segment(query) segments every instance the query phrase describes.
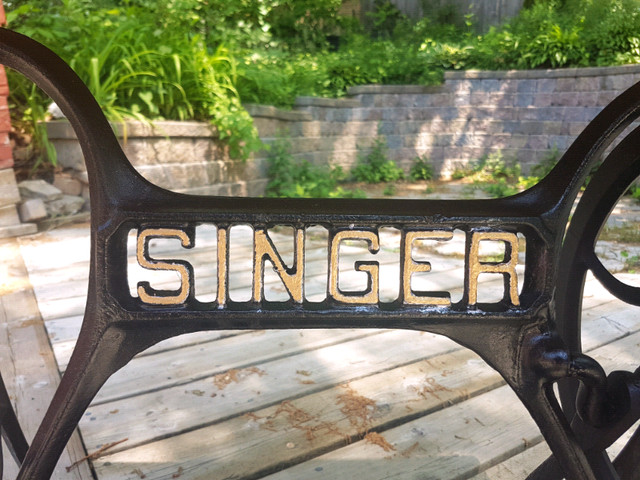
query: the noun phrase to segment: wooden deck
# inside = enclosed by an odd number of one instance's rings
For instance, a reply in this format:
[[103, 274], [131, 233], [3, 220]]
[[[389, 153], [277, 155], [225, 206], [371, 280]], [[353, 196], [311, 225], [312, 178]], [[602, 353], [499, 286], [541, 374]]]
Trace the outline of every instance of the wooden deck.
[[[98, 479], [347, 479], [521, 479], [549, 454], [536, 426], [499, 376], [474, 354], [443, 337], [419, 332], [384, 330], [289, 330], [285, 331], [209, 332], [177, 337], [150, 348], [112, 377], [99, 393], [80, 424], [80, 435], [88, 454], [102, 450], [102, 455], [67, 472], [65, 468], [83, 456], [79, 435], [71, 442], [55, 478], [90, 479], [90, 466]], [[32, 392], [46, 399], [57, 380], [52, 358], [63, 372], [80, 326], [85, 301], [89, 254], [88, 228], [80, 225], [5, 243], [1, 252], [11, 255], [10, 273], [18, 278], [22, 257], [29, 274], [28, 282], [4, 288], [2, 299], [4, 316], [1, 344], [2, 374], [12, 390], [21, 419], [26, 420], [29, 437], [41, 417], [46, 400], [39, 400], [33, 415]], [[640, 315], [605, 293], [592, 278], [586, 287], [583, 333], [586, 349], [608, 369], [635, 369], [640, 335]], [[186, 258], [196, 266], [196, 295], [206, 299], [215, 291], [215, 231], [199, 230], [195, 249], [187, 251], [170, 243], [153, 245], [154, 256]], [[415, 289], [450, 290], [454, 300], [462, 288], [462, 259], [424, 249], [434, 271], [413, 281]], [[232, 230], [231, 297], [240, 300], [250, 296], [251, 238], [246, 229]], [[321, 228], [307, 241], [306, 296], [319, 301], [326, 290], [326, 246]], [[397, 294], [398, 233], [390, 229], [381, 235], [382, 251], [373, 258], [381, 262], [381, 299], [392, 300]], [[286, 298], [286, 292], [273, 272], [266, 274], [266, 299]], [[348, 245], [341, 254], [345, 265], [368, 258], [361, 245]], [[482, 295], [501, 294], [501, 278], [486, 274]], [[292, 238], [284, 231], [272, 233], [278, 251], [291, 250]], [[341, 275], [341, 288], [357, 290], [361, 277]], [[175, 284], [175, 279], [158, 277], [153, 285]], [[132, 287], [141, 273], [131, 261]], [[461, 253], [464, 248], [454, 240], [445, 246]], [[29, 332], [29, 341], [20, 347], [21, 335]], [[624, 275], [637, 284], [640, 276]], [[43, 323], [52, 347], [47, 346]]]

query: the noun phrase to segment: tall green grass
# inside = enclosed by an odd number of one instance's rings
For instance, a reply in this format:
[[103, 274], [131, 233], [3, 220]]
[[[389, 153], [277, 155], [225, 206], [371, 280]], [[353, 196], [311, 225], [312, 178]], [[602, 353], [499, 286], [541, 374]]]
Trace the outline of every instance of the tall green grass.
[[53, 22], [49, 18], [40, 20], [44, 25], [32, 22], [22, 29], [27, 34], [41, 40], [65, 59], [87, 85], [108, 118], [113, 121], [122, 122], [130, 118], [145, 121], [157, 119], [196, 120], [209, 121], [218, 128], [220, 138], [227, 143], [231, 157], [245, 159], [261, 145], [251, 118], [242, 107], [236, 87], [236, 59], [222, 44], [213, 49], [208, 48], [199, 34], [192, 34], [158, 27], [153, 16], [138, 8], [89, 11], [63, 6]]

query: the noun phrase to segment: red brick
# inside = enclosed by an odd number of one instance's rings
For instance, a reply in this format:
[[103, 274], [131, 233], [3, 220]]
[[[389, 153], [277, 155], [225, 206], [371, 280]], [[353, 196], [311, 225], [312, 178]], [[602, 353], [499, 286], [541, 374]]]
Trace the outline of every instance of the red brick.
[[0, 170], [5, 169], [7, 169], [13, 167], [14, 163], [13, 158], [8, 158], [10, 159], [0, 159]]
[[6, 74], [6, 70], [5, 72], [4, 66], [0, 65], [0, 95], [3, 96], [7, 97], [9, 94], [9, 89]]
[[10, 160], [13, 164], [12, 154], [12, 150], [10, 145], [0, 145], [0, 161], [5, 160]]
[[0, 107], [0, 132], [9, 132], [11, 129], [11, 121], [8, 109], [1, 109]]

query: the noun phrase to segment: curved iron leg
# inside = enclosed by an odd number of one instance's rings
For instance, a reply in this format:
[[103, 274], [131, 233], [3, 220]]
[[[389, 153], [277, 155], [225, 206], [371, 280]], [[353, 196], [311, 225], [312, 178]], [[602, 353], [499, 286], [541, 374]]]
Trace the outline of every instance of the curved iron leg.
[[[18, 464], [22, 463], [27, 452], [28, 444], [23, 432], [20, 426], [5, 386], [3, 379], [0, 374], [0, 425], [2, 436], [6, 443], [7, 447]], [[1, 473], [1, 463], [2, 459], [0, 454], [0, 475]]]
[[116, 329], [109, 329], [97, 338], [88, 338], [91, 334], [82, 334], [89, 329], [82, 331], [67, 369], [23, 462], [19, 475], [18, 480], [46, 479], [50, 477], [63, 450], [86, 409], [98, 391], [111, 374], [126, 363], [137, 352], [131, 348], [131, 343], [126, 333]]
[[634, 433], [632, 437], [616, 458], [613, 463], [620, 476], [621, 480], [640, 480], [640, 471], [637, 467], [640, 462], [640, 426]]

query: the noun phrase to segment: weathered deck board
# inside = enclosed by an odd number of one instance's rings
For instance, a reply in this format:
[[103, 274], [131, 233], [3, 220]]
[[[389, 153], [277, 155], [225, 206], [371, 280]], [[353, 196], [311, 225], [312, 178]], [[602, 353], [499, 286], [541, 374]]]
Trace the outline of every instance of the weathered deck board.
[[[261, 364], [237, 373], [238, 381], [229, 383], [222, 389], [218, 386], [226, 374], [222, 372], [222, 378], [209, 377], [185, 384], [91, 407], [81, 422], [81, 430], [88, 449], [92, 450], [125, 437], [129, 438], [128, 444], [115, 447], [114, 451], [165, 437], [170, 433], [184, 432], [208, 423], [213, 423], [288, 399], [314, 392], [397, 366], [451, 351], [459, 347], [448, 339], [430, 334], [402, 331], [384, 331], [378, 334], [330, 346], [321, 350], [306, 352]], [[298, 372], [310, 372], [309, 377]]]
[[[197, 430], [99, 459], [95, 465], [102, 478], [127, 478], [126, 474], [138, 467], [149, 479], [162, 478], [175, 471], [176, 459], [189, 478], [224, 478], [232, 472], [242, 478], [253, 478], [263, 472], [285, 467], [301, 458], [310, 458], [324, 451], [348, 442], [339, 435], [352, 439], [363, 432], [353, 426], [349, 429], [349, 417], [340, 411], [339, 397], [344, 391], [338, 386], [294, 400], [260, 410]], [[496, 387], [502, 383], [500, 377], [473, 354], [465, 350], [458, 351], [356, 380], [349, 385], [357, 394], [374, 402], [380, 412], [372, 416], [369, 429], [376, 430], [404, 422]], [[593, 354], [609, 368], [628, 368], [631, 363], [624, 353], [631, 351], [640, 339], [640, 334], [627, 335], [640, 329], [640, 318], [636, 318], [625, 331], [610, 329], [602, 331], [602, 316], [593, 316], [585, 319], [584, 331], [588, 346], [601, 346]], [[326, 425], [320, 438], [307, 439], [305, 427]], [[511, 408], [506, 402], [503, 407], [507, 412]], [[401, 379], [400, 389], [394, 380]], [[167, 459], [168, 451], [173, 460]], [[515, 400], [508, 396], [508, 402]], [[292, 443], [295, 447], [287, 448]]]
[[[252, 331], [240, 337], [233, 336], [214, 342], [203, 343], [165, 352], [161, 356], [155, 355], [141, 356], [133, 359], [127, 367], [114, 374], [103, 387], [95, 398], [94, 404], [110, 402], [130, 396], [133, 390], [139, 395], [154, 390], [190, 384], [198, 380], [205, 379], [235, 369], [241, 369], [287, 357], [300, 351], [312, 351], [350, 340], [361, 338], [381, 332], [374, 330], [312, 330], [308, 331], [290, 330], [269, 332], [269, 337], [265, 338], [266, 331]], [[246, 352], [252, 352], [249, 357]]]
[[[3, 284], [0, 293], [0, 363], [2, 367], [2, 375], [19, 421], [28, 441], [32, 440], [49, 404], [60, 379], [34, 295], [28, 283], [27, 272], [15, 240], [1, 240], [0, 251]], [[65, 479], [86, 480], [93, 478], [87, 465], [83, 463], [69, 472], [65, 468], [85, 456], [85, 451], [77, 431], [72, 437], [58, 463], [52, 478], [59, 480]], [[14, 478], [17, 474], [17, 465], [3, 448], [5, 478]]]
[[[549, 448], [545, 442], [541, 442], [533, 447], [527, 449], [521, 453], [512, 457], [501, 463], [471, 478], [470, 480], [508, 480], [523, 479], [549, 457], [551, 453]], [[638, 425], [636, 425], [624, 435], [607, 450], [611, 458], [615, 458]]]
[[320, 474], [323, 479], [365, 478], [373, 480], [424, 478], [426, 472], [429, 478], [466, 478], [522, 450], [525, 446], [539, 441], [540, 435], [533, 421], [508, 387], [504, 386], [429, 415], [382, 432], [378, 438], [367, 438], [267, 477], [271, 480], [298, 479], [308, 479]]
[[230, 477], [251, 478], [284, 466], [293, 464], [360, 439], [369, 431], [383, 429], [422, 416], [493, 388], [503, 383], [501, 378], [472, 352], [462, 349], [362, 378], [309, 395], [262, 409], [195, 431], [101, 458], [94, 464], [101, 479], [125, 478], [137, 467], [149, 478], [165, 478], [175, 472], [177, 458], [187, 478], [213, 479]]
[[[171, 479], [336, 478], [423, 478], [426, 471], [434, 478], [473, 478], [487, 480], [512, 478], [504, 472], [524, 470], [545, 457], [544, 445], [529, 448], [542, 440], [538, 430], [500, 377], [472, 353], [441, 337], [417, 332], [349, 330], [290, 331], [254, 332], [206, 332], [176, 337], [146, 350], [110, 379], [84, 417], [80, 427], [89, 452], [107, 443], [129, 438], [92, 463], [100, 479]], [[22, 249], [59, 366], [64, 369], [77, 335], [84, 307], [89, 243], [87, 230], [73, 229], [68, 240], [60, 230], [22, 242]], [[603, 362], [631, 362], [639, 341], [640, 319], [635, 309], [615, 300], [591, 277], [585, 285], [583, 332], [584, 347], [602, 356]], [[199, 295], [215, 291], [215, 265], [207, 265], [217, 244], [211, 230], [203, 232], [199, 248], [188, 251], [168, 242], [156, 242], [152, 248], [156, 257], [188, 259], [196, 264], [196, 283], [200, 281]], [[454, 302], [462, 287], [463, 259], [440, 256], [427, 247], [413, 254], [433, 262], [432, 273], [413, 276], [413, 289], [451, 291]], [[381, 239], [382, 251], [372, 258], [381, 262], [382, 297], [395, 299], [399, 280], [397, 233], [387, 229]], [[307, 294], [317, 300], [326, 293], [327, 253], [321, 234], [307, 240], [318, 249], [310, 249], [305, 262]], [[232, 287], [239, 300], [249, 296], [251, 279], [239, 274], [251, 267], [251, 237], [242, 228], [233, 234], [231, 251], [244, 258], [232, 262]], [[354, 259], [363, 259], [363, 247], [351, 244], [343, 246], [341, 262], [347, 263], [340, 287], [358, 289], [361, 282], [352, 271]], [[274, 231], [274, 243], [287, 262], [292, 250], [291, 236]], [[279, 279], [267, 267], [264, 286], [269, 295], [285, 294]], [[494, 275], [480, 276], [487, 290], [501, 291], [502, 280]], [[370, 444], [363, 437], [367, 431], [379, 431], [387, 443]], [[63, 260], [50, 256], [61, 248], [74, 250]], [[154, 287], [173, 280], [169, 278], [154, 280]], [[136, 269], [130, 268], [135, 283]], [[638, 275], [626, 275], [637, 282]]]
[[[419, 478], [420, 473], [428, 472], [430, 478], [464, 478], [484, 470], [541, 441], [541, 435], [523, 406], [515, 399], [515, 395], [505, 386], [433, 414], [386, 431], [382, 434], [388, 445], [388, 453], [381, 452], [381, 445], [373, 445], [366, 439], [316, 458], [268, 477], [271, 480], [310, 478], [316, 472], [321, 471], [323, 479], [353, 478], [356, 474], [366, 479], [402, 479]], [[635, 369], [638, 361], [629, 353], [636, 351], [640, 340], [639, 332], [598, 348], [589, 353], [608, 369]]]

